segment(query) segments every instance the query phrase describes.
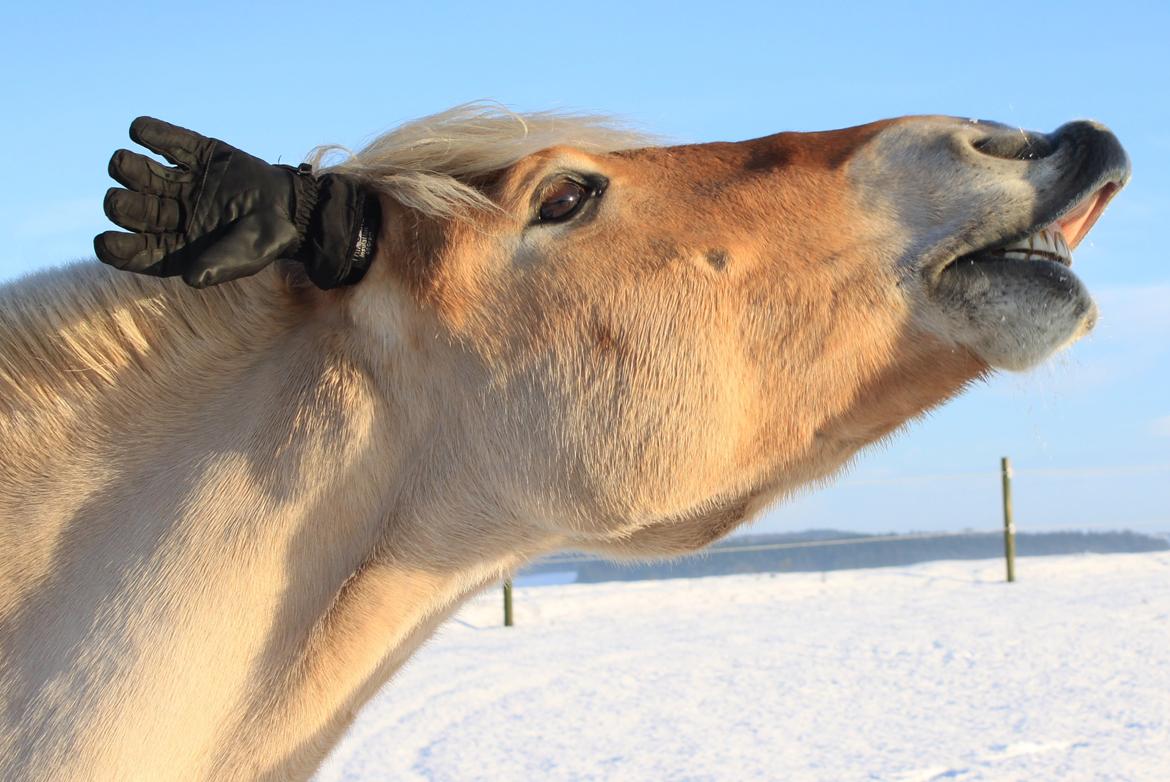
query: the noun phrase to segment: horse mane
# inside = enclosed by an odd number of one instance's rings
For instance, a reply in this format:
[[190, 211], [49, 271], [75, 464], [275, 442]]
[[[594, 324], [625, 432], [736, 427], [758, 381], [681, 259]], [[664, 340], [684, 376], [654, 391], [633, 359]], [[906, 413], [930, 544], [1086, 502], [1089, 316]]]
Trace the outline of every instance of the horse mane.
[[[658, 142], [653, 136], [631, 129], [610, 116], [549, 111], [519, 114], [493, 103], [473, 102], [404, 124], [378, 137], [355, 154], [337, 145], [321, 146], [310, 153], [309, 160], [315, 171], [344, 173], [358, 178], [407, 207], [432, 217], [453, 218], [472, 210], [492, 208], [492, 202], [472, 183], [506, 168], [528, 155], [553, 146], [569, 145], [587, 152], [602, 153], [647, 146]], [[330, 156], [339, 152], [345, 157], [337, 163], [327, 164]]]
[[224, 285], [202, 291], [192, 290], [176, 279], [163, 280], [126, 273], [92, 262], [81, 262], [37, 272], [0, 287], [0, 414], [37, 411], [44, 417], [60, 407], [62, 392], [92, 393], [103, 388], [116, 388], [124, 369], [138, 368], [138, 374], [147, 377], [163, 369], [153, 357], [164, 353], [182, 362], [196, 350], [212, 345], [239, 347], [246, 335], [268, 333], [275, 325], [273, 312], [289, 311], [290, 290], [282, 291], [278, 273], [266, 273], [240, 284]]

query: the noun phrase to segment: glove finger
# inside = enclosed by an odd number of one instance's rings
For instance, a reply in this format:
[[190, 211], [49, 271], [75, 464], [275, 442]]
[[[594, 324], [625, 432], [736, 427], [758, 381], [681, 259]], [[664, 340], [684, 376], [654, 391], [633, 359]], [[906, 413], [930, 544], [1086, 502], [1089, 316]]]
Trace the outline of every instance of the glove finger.
[[139, 117], [131, 123], [130, 134], [131, 139], [155, 153], [161, 155], [173, 164], [182, 166], [188, 169], [197, 169], [201, 167], [201, 162], [207, 159], [215, 141], [187, 129], [150, 117]]
[[111, 221], [124, 228], [134, 231], [150, 233], [159, 233], [178, 230], [181, 221], [180, 204], [173, 199], [116, 188], [109, 188], [103, 206], [106, 214]]
[[298, 234], [295, 227], [275, 211], [254, 213], [245, 217], [233, 224], [223, 237], [194, 260], [183, 272], [184, 280], [193, 287], [202, 288], [255, 274], [278, 258], [296, 242]]
[[108, 170], [111, 177], [127, 188], [140, 192], [177, 198], [181, 195], [183, 186], [195, 181], [192, 172], [164, 166], [146, 156], [121, 148], [111, 156]]
[[146, 246], [146, 236], [141, 234], [106, 231], [96, 236], [94, 240], [94, 247], [96, 255], [102, 262], [120, 269], [125, 268], [133, 257], [144, 250]]
[[174, 276], [181, 271], [176, 263], [171, 263], [171, 256], [183, 247], [182, 238], [175, 234], [143, 234], [108, 231], [96, 236], [94, 240], [95, 253], [102, 262], [123, 270], [159, 276]]

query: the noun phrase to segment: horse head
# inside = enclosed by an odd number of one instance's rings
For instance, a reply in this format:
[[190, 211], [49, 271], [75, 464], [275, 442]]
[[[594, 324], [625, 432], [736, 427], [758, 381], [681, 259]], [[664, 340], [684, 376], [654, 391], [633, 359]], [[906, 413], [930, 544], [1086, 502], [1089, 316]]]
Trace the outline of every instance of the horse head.
[[[498, 519], [526, 520], [570, 545], [617, 554], [667, 554], [704, 546], [781, 494], [833, 472], [860, 448], [948, 398], [993, 368], [1028, 368], [1092, 328], [1096, 306], [1070, 267], [1073, 249], [1129, 174], [1126, 154], [1109, 130], [1090, 122], [1071, 123], [1045, 135], [991, 123], [942, 117], [909, 117], [830, 132], [777, 134], [749, 141], [606, 151], [562, 145], [536, 150], [494, 170], [464, 178], [484, 203], [447, 215], [386, 198], [387, 226], [374, 272], [352, 297], [352, 315], [386, 377], [412, 377], [412, 404], [440, 412], [428, 471], [461, 476], [465, 519], [489, 507]], [[359, 158], [352, 169], [372, 176], [378, 161]]]

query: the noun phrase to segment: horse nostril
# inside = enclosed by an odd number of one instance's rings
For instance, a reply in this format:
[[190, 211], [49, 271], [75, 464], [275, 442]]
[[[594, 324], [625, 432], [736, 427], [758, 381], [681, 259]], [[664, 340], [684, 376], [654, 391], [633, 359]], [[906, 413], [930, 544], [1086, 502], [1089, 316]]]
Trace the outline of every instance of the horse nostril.
[[981, 153], [1001, 159], [1026, 161], [1044, 158], [1052, 154], [1055, 146], [1047, 135], [1023, 130], [1012, 130], [1005, 128], [971, 142], [972, 146]]

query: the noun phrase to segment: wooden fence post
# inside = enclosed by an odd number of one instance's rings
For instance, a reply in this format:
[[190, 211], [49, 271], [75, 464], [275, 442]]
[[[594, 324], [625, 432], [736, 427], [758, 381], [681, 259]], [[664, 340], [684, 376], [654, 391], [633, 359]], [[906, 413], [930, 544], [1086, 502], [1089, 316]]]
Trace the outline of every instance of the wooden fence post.
[[513, 587], [511, 579], [504, 581], [503, 590], [504, 622], [504, 626], [509, 627], [513, 626], [513, 616], [512, 597]]
[[1008, 457], [1002, 457], [1001, 462], [1003, 506], [1004, 528], [1004, 542], [1007, 582], [1015, 582], [1015, 528], [1013, 520], [1011, 498], [1011, 464]]

